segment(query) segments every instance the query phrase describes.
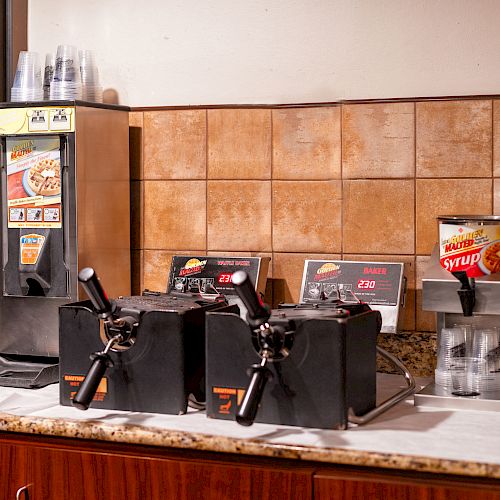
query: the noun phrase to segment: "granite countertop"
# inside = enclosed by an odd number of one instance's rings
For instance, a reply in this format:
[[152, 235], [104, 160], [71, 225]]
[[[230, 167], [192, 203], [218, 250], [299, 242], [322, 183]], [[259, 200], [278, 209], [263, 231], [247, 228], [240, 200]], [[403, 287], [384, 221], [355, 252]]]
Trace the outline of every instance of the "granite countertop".
[[[365, 426], [353, 426], [344, 431], [322, 430], [264, 424], [242, 427], [234, 422], [206, 418], [204, 412], [191, 410], [185, 415], [165, 415], [91, 409], [86, 412], [58, 405], [58, 385], [52, 385], [38, 390], [31, 390], [0, 387], [0, 431], [117, 442], [302, 460], [330, 463], [461, 475], [477, 477], [500, 478], [500, 433], [495, 431], [500, 425], [500, 413], [491, 412], [467, 411], [414, 407], [412, 397], [400, 403]], [[378, 374], [379, 396], [383, 399], [399, 387], [404, 385], [403, 379], [395, 375]], [[422, 386], [429, 381], [421, 379], [417, 382]]]

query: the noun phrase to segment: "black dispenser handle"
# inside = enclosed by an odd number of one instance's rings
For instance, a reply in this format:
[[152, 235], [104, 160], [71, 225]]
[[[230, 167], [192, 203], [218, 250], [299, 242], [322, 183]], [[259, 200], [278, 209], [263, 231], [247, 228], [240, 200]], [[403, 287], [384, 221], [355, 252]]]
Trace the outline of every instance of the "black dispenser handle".
[[89, 407], [94, 397], [100, 383], [108, 367], [112, 366], [113, 363], [108, 353], [103, 352], [93, 353], [91, 357], [93, 361], [91, 366], [85, 378], [81, 384], [77, 393], [72, 401], [73, 406], [81, 410], [87, 410]]
[[246, 392], [242, 403], [236, 416], [236, 420], [240, 425], [247, 426], [251, 426], [255, 419], [263, 394], [267, 381], [272, 378], [272, 374], [268, 368], [264, 366], [266, 361], [264, 358], [262, 363], [253, 365], [249, 370], [249, 375], [251, 375], [251, 380]]
[[465, 271], [455, 271], [457, 272], [452, 272], [453, 276], [459, 280], [462, 286], [457, 292], [459, 296], [464, 316], [469, 317], [473, 315], [473, 311], [475, 304], [475, 282], [474, 278], [469, 278]]
[[236, 271], [232, 276], [232, 282], [235, 286], [235, 290], [242, 301], [248, 312], [248, 318], [252, 324], [252, 326], [263, 324], [270, 318], [270, 311], [264, 306], [259, 298], [249, 277], [245, 271]]
[[88, 267], [83, 269], [79, 273], [78, 278], [93, 305], [96, 312], [103, 318], [111, 316], [114, 308], [112, 303], [108, 298], [93, 268]]

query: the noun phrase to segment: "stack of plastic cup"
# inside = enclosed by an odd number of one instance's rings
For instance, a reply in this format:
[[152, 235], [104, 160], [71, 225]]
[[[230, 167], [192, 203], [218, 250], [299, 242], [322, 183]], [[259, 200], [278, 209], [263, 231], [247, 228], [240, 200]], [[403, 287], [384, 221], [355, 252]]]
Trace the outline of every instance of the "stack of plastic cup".
[[479, 392], [500, 391], [500, 335], [496, 328], [488, 329], [475, 329], [472, 347], [472, 355], [476, 358], [483, 360], [486, 365], [485, 374], [478, 377], [478, 383], [477, 388]]
[[50, 84], [52, 80], [53, 76], [55, 63], [53, 54], [47, 54], [46, 56], [44, 73], [43, 88], [44, 95], [44, 99], [50, 99]]
[[453, 388], [450, 370], [451, 363], [457, 358], [465, 357], [466, 346], [465, 339], [465, 330], [459, 327], [455, 327], [451, 328], [443, 328], [440, 333], [437, 357], [437, 366], [435, 372], [435, 384], [451, 389]]
[[16, 73], [13, 86], [11, 89], [11, 101], [18, 102], [43, 100], [43, 92], [41, 72], [41, 68], [38, 53], [34, 52], [22, 51], [19, 55]]
[[95, 102], [102, 102], [103, 98], [103, 90], [99, 82], [99, 75], [93, 51], [87, 50], [82, 50], [80, 53], [80, 67], [82, 82], [82, 99], [86, 101]]
[[80, 69], [80, 65], [77, 48], [73, 46], [65, 45], [59, 45], [57, 49], [55, 65], [53, 77], [50, 83], [50, 100], [73, 100], [82, 98], [82, 86]]

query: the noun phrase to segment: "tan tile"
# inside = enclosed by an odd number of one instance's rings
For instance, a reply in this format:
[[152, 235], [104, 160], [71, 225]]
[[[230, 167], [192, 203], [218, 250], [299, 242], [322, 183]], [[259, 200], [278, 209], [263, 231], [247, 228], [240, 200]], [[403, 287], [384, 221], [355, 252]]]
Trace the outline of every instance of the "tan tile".
[[143, 153], [144, 157], [144, 179], [206, 179], [206, 110], [165, 110], [163, 111], [149, 111], [144, 113], [144, 127], [143, 131], [144, 143]]
[[341, 148], [340, 115], [340, 106], [330, 107], [277, 109], [273, 109], [273, 179], [288, 180], [302, 179], [307, 180], [321, 180], [340, 179]]
[[493, 176], [500, 176], [500, 100], [494, 100], [493, 103]]
[[173, 255], [191, 255], [196, 256], [205, 255], [206, 252], [202, 250], [175, 250], [171, 251], [159, 250], [144, 250], [143, 275], [144, 288], [150, 290], [163, 292], [167, 292], [168, 281]]
[[140, 112], [129, 112], [129, 126], [132, 127], [137, 127], [142, 128], [143, 126], [143, 117], [144, 113], [142, 111]]
[[143, 237], [142, 233], [143, 227], [143, 208], [142, 204], [143, 196], [143, 182], [137, 181], [132, 181], [130, 184], [130, 231], [131, 235], [130, 239], [131, 243], [131, 249], [142, 249]]
[[415, 152], [414, 123], [414, 103], [377, 103], [373, 104], [363, 104], [343, 105], [342, 110], [342, 175], [344, 179], [351, 178], [406, 178], [414, 176]]
[[492, 213], [492, 179], [417, 179], [416, 184], [416, 253], [422, 255], [430, 254], [438, 239], [438, 228], [437, 215], [458, 215], [462, 214], [471, 215], [488, 215]]
[[144, 181], [144, 249], [187, 249], [194, 248], [206, 250], [206, 181]]
[[140, 295], [142, 291], [142, 270], [143, 250], [131, 250], [131, 295]]
[[280, 252], [323, 252], [328, 253], [341, 251], [341, 181], [273, 181], [273, 250]]
[[213, 109], [208, 111], [208, 179], [270, 179], [271, 175], [271, 109]]
[[492, 175], [492, 100], [468, 100], [462, 101], [416, 102], [416, 171], [417, 177], [487, 177]]
[[422, 310], [422, 279], [423, 277], [430, 258], [429, 256], [416, 256], [416, 331], [427, 331], [436, 332], [436, 313], [434, 312]]
[[143, 112], [131, 112], [129, 115], [129, 146], [130, 180], [139, 180], [143, 178]]
[[343, 236], [344, 252], [353, 253], [398, 254], [414, 254], [414, 182], [409, 180], [349, 180], [344, 182], [344, 232]]
[[208, 181], [208, 205], [207, 209], [208, 245], [209, 250], [225, 249], [229, 251], [240, 251], [271, 252], [271, 181]]
[[493, 198], [493, 214], [498, 215], [500, 215], [500, 179], [494, 179], [493, 190], [494, 195]]
[[415, 330], [415, 256], [400, 255], [370, 255], [348, 254], [344, 254], [342, 259], [347, 261], [386, 262], [404, 263], [404, 275], [406, 279], [406, 290], [405, 305], [399, 313], [403, 315], [400, 325], [400, 331], [411, 331]]
[[277, 307], [281, 303], [297, 303], [300, 298], [300, 292], [303, 272], [305, 260], [309, 259], [326, 260], [340, 260], [340, 254], [322, 254], [300, 253], [273, 253], [273, 307]]

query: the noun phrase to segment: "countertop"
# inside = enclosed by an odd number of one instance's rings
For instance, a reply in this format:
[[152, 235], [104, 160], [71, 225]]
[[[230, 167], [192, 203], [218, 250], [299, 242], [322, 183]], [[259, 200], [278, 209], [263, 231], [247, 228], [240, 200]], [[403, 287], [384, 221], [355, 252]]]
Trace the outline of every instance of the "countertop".
[[[414, 471], [441, 473], [477, 477], [500, 478], [500, 413], [427, 408], [414, 406], [412, 397], [394, 407], [365, 426], [353, 426], [344, 431], [322, 430], [264, 424], [242, 427], [231, 421], [208, 419], [202, 411], [191, 410], [185, 415], [165, 415], [91, 409], [85, 412], [58, 404], [58, 384], [34, 390], [0, 387], [0, 431], [117, 442], [281, 458]], [[395, 375], [378, 374], [379, 397], [383, 399], [399, 387], [404, 385], [404, 379]], [[418, 379], [421, 388], [428, 380]]]

